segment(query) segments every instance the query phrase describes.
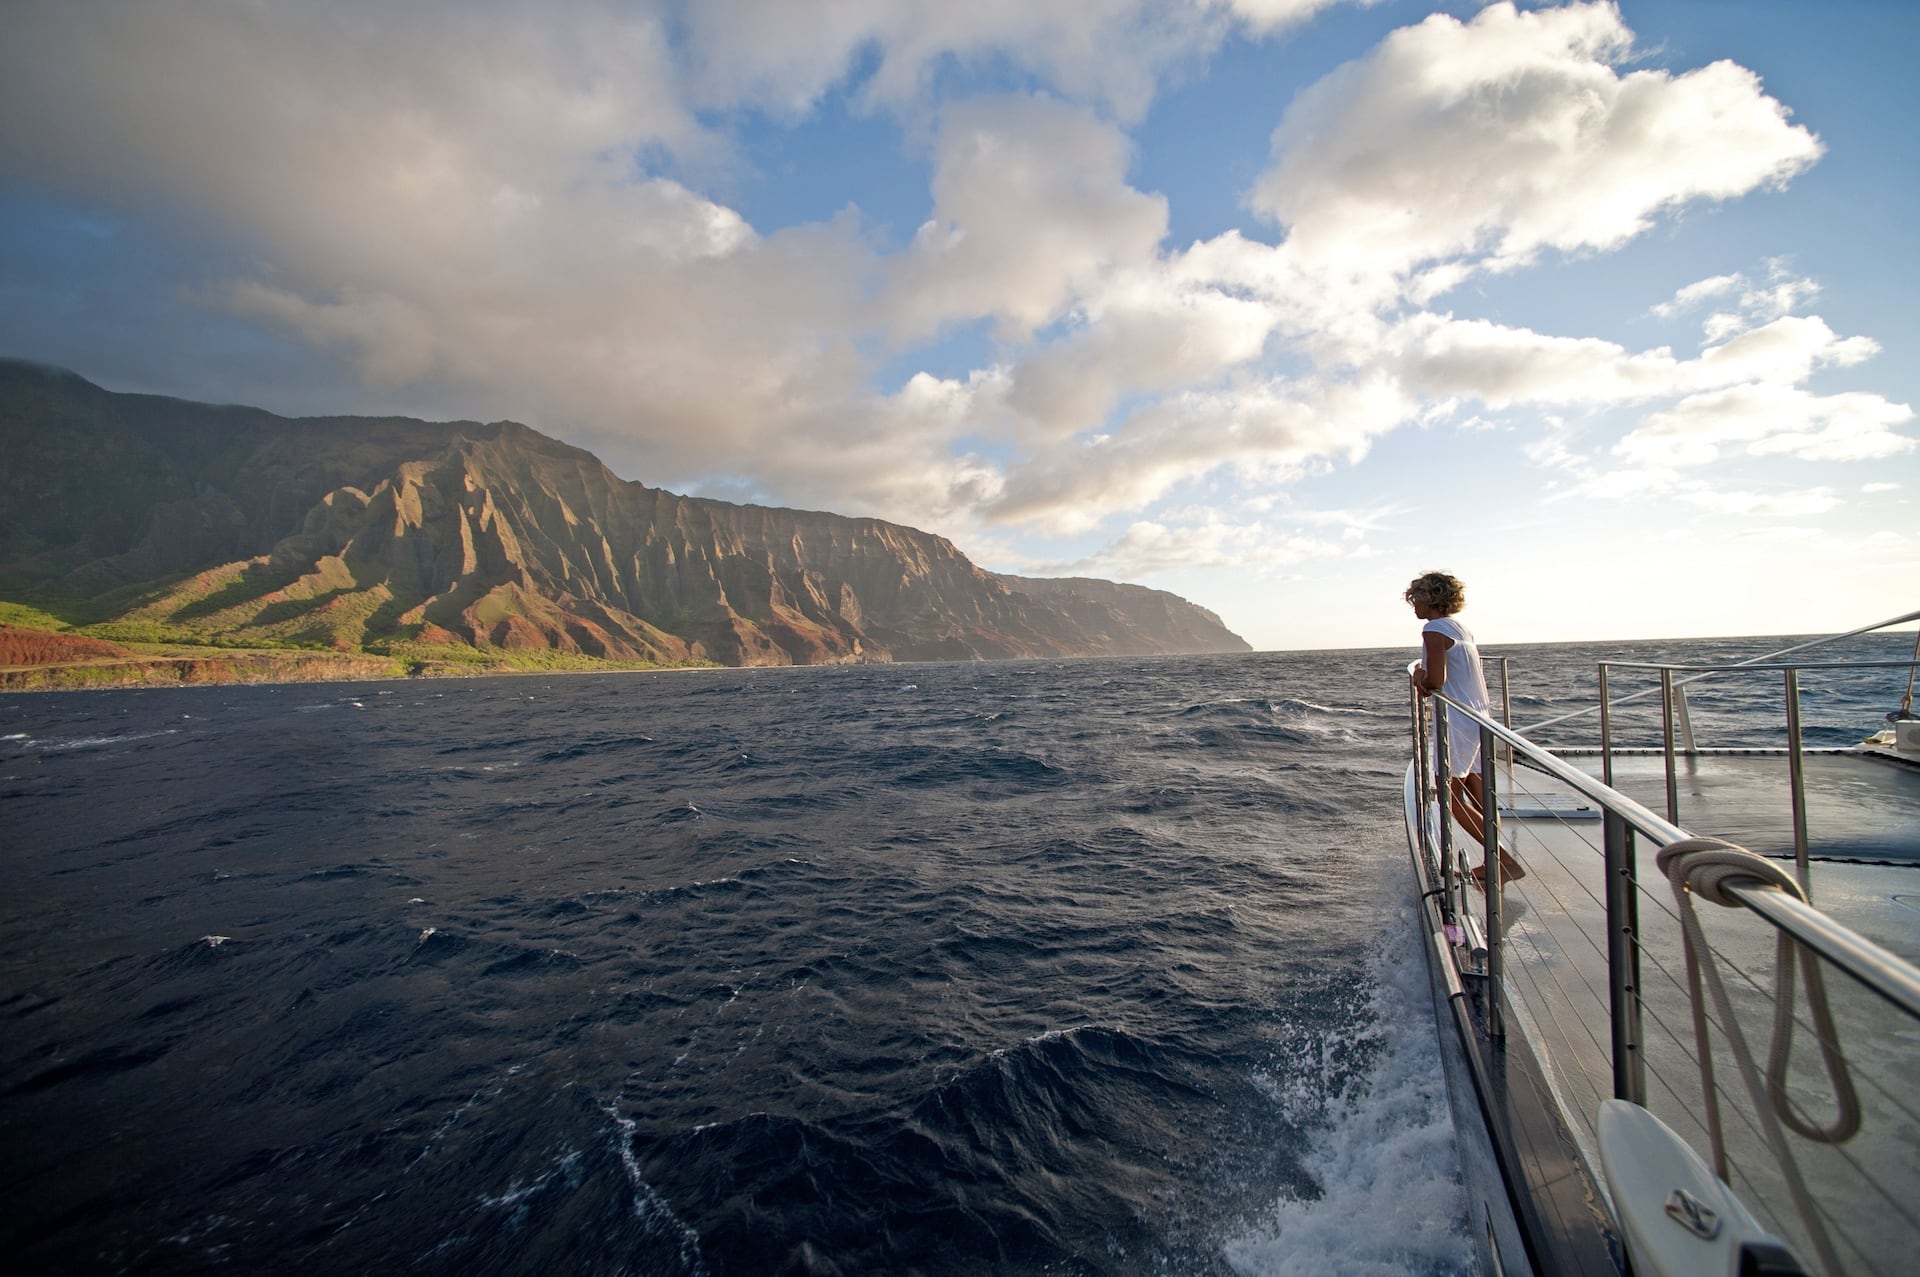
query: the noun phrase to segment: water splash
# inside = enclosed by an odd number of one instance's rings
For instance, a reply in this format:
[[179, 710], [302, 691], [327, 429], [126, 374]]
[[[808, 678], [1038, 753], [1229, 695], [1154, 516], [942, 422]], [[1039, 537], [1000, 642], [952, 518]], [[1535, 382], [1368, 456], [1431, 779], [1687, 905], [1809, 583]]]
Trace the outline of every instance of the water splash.
[[1321, 1191], [1318, 1197], [1287, 1195], [1224, 1248], [1228, 1263], [1242, 1277], [1393, 1277], [1404, 1274], [1464, 1274], [1478, 1271], [1466, 1229], [1466, 1208], [1421, 954], [1411, 945], [1412, 924], [1402, 919], [1383, 941], [1373, 970], [1366, 1012], [1355, 1030], [1371, 1041], [1347, 1046], [1371, 1047], [1372, 1065], [1355, 1077], [1333, 1067], [1303, 1086], [1270, 1093], [1290, 1118], [1324, 1103], [1323, 1123], [1303, 1165]]

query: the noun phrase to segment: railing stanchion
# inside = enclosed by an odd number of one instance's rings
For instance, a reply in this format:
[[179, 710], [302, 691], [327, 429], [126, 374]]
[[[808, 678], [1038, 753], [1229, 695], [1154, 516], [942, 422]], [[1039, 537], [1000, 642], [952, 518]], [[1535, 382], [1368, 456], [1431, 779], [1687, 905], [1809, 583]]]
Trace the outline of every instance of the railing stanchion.
[[1799, 698], [1798, 668], [1789, 668], [1784, 672], [1788, 742], [1788, 753], [1796, 874], [1801, 887], [1811, 902], [1811, 891], [1805, 786], [1802, 747], [1802, 729]]
[[1628, 822], [1609, 807], [1604, 811], [1603, 824], [1605, 855], [1610, 1017], [1614, 1097], [1643, 1105], [1645, 1096], [1641, 1049], [1641, 1030], [1638, 947], [1632, 837]]
[[1417, 763], [1416, 770], [1419, 819], [1418, 841], [1421, 852], [1430, 868], [1435, 858], [1425, 816], [1431, 797], [1431, 779], [1425, 704], [1418, 686], [1410, 676], [1408, 685], [1411, 699], [1415, 751]]
[[[1501, 675], [1502, 723], [1507, 729], [1512, 730], [1512, 705], [1510, 675], [1510, 658], [1502, 656], [1498, 660]], [[1501, 759], [1510, 777], [1515, 759], [1511, 746], [1502, 743], [1500, 747]]]
[[1453, 922], [1457, 909], [1452, 890], [1455, 879], [1452, 833], [1450, 747], [1447, 705], [1443, 699], [1431, 699], [1433, 726], [1434, 775], [1438, 822], [1442, 884], [1445, 889], [1446, 915], [1448, 922]]
[[1603, 773], [1602, 780], [1609, 788], [1614, 784], [1611, 747], [1611, 705], [1608, 688], [1609, 682], [1609, 668], [1606, 662], [1598, 664], [1599, 698], [1599, 711]]
[[1481, 729], [1481, 761], [1484, 804], [1482, 815], [1483, 833], [1487, 960], [1486, 1007], [1488, 1035], [1496, 1039], [1504, 1037], [1502, 911], [1503, 874], [1500, 862], [1498, 769], [1494, 759], [1496, 737], [1491, 729], [1483, 725]]
[[1674, 684], [1671, 669], [1661, 669], [1661, 692], [1663, 727], [1663, 748], [1667, 805], [1666, 813], [1668, 821], [1678, 825], [1678, 793], [1674, 733]]

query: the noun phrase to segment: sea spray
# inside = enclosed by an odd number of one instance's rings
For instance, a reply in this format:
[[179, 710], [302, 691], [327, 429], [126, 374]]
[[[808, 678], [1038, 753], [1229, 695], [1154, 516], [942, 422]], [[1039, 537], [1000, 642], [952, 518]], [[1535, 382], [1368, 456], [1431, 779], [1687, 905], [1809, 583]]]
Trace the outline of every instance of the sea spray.
[[1457, 1274], [1477, 1271], [1465, 1225], [1466, 1208], [1422, 958], [1412, 941], [1416, 931], [1404, 908], [1376, 949], [1360, 1010], [1338, 1051], [1322, 1051], [1323, 1059], [1366, 1062], [1357, 1074], [1336, 1065], [1323, 1070], [1317, 1084], [1271, 1093], [1290, 1119], [1319, 1117], [1320, 1123], [1303, 1164], [1320, 1191], [1318, 1196], [1286, 1194], [1274, 1203], [1269, 1214], [1226, 1243], [1226, 1258], [1241, 1277], [1386, 1277], [1410, 1273]]

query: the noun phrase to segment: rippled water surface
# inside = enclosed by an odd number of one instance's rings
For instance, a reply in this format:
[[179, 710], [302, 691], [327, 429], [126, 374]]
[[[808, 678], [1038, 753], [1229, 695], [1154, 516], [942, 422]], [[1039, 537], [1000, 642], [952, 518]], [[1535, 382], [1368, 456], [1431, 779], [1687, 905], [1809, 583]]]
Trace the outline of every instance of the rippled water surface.
[[[956, 664], [1, 696], [0, 1243], [14, 1271], [380, 1270], [707, 1274], [1460, 1272], [1469, 1266], [1423, 972], [1402, 924], [1412, 916], [1398, 810], [1407, 650], [1037, 663]], [[1520, 722], [1592, 697], [1594, 648], [1514, 649]], [[1695, 716], [1746, 731], [1756, 707], [1722, 692], [1696, 699]], [[1859, 706], [1813, 699], [1814, 729], [1858, 738]], [[1701, 658], [1766, 650], [1744, 643], [1665, 645]]]

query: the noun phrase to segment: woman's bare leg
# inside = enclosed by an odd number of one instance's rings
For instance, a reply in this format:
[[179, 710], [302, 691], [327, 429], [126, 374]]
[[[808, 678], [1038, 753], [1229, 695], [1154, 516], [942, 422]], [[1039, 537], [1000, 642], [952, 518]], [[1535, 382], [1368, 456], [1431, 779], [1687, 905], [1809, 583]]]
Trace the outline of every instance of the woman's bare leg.
[[1484, 845], [1484, 826], [1482, 818], [1484, 803], [1481, 779], [1478, 773], [1470, 773], [1465, 776], [1450, 778], [1451, 805], [1454, 816], [1466, 830], [1476, 844]]
[[[1452, 805], [1455, 816], [1477, 844], [1484, 847], [1484, 822], [1485, 800], [1482, 776], [1477, 772], [1451, 779]], [[1524, 868], [1502, 847], [1499, 852], [1503, 881], [1513, 881], [1527, 876]], [[1473, 872], [1476, 881], [1484, 881], [1484, 867], [1477, 867]]]

